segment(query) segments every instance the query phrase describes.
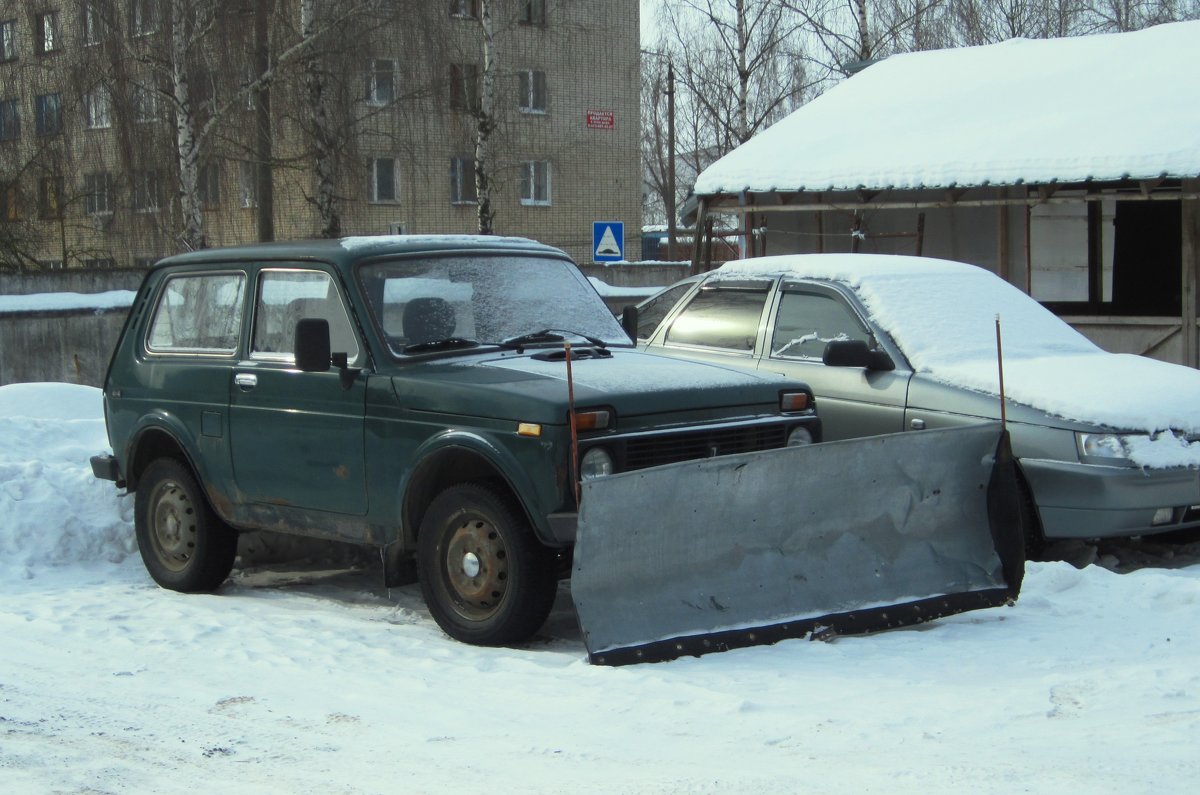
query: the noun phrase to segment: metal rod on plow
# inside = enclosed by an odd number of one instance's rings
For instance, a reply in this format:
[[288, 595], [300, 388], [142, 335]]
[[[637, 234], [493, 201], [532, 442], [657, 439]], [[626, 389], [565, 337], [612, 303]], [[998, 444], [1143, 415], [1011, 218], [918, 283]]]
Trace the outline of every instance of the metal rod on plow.
[[570, 433], [571, 451], [570, 474], [577, 510], [581, 502], [581, 490], [579, 473], [578, 437], [573, 386], [572, 359], [571, 345], [569, 341], [564, 341], [564, 346], [566, 363], [568, 394], [568, 417]]
[[1000, 416], [1002, 427], [1006, 428], [1006, 404], [1004, 380], [1003, 360], [1000, 316], [997, 312], [995, 316], [996, 340], [999, 378], [1000, 412]]

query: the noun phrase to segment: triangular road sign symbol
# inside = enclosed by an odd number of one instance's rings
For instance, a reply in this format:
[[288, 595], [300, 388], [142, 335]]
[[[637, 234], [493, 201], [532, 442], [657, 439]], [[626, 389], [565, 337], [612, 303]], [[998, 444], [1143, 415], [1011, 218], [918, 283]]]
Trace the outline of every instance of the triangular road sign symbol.
[[595, 250], [595, 256], [621, 256], [621, 250], [619, 245], [614, 236], [612, 226], [606, 226], [603, 234]]

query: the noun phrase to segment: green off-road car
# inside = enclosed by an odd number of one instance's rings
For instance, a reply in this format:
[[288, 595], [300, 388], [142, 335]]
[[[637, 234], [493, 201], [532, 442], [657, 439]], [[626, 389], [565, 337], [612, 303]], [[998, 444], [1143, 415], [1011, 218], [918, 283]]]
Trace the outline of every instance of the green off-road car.
[[135, 493], [136, 535], [145, 565], [159, 585], [181, 591], [211, 591], [225, 580], [234, 564], [238, 531], [265, 530], [372, 545], [384, 549], [388, 581], [399, 582], [415, 569], [431, 614], [450, 636], [477, 644], [520, 642], [538, 629], [551, 609], [559, 576], [565, 576], [576, 531], [578, 480], [690, 459], [801, 444], [820, 439], [811, 391], [801, 383], [637, 352], [593, 288], [563, 252], [526, 240], [493, 237], [403, 236], [302, 242], [199, 251], [165, 259], [148, 271], [109, 367], [103, 394], [112, 455], [92, 458], [93, 473]]

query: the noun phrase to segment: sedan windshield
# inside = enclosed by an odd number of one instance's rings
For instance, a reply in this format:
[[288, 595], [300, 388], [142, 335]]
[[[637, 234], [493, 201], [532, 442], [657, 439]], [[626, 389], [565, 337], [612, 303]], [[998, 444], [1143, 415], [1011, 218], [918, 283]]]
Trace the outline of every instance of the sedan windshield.
[[[610, 311], [575, 266], [566, 260], [525, 255], [504, 256], [489, 254], [383, 261], [364, 266], [359, 275], [373, 315], [395, 355], [427, 354], [495, 344], [533, 334], [529, 345], [560, 344], [562, 339], [572, 340], [574, 334], [585, 344], [589, 338], [611, 345], [629, 345], [629, 340]], [[535, 336], [546, 329], [554, 329], [554, 338]]]

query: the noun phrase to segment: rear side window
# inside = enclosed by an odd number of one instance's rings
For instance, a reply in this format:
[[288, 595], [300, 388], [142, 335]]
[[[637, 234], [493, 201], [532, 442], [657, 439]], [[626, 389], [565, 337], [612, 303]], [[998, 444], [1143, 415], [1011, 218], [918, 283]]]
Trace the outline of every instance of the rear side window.
[[147, 338], [147, 348], [154, 353], [220, 355], [232, 355], [237, 351], [241, 334], [245, 277], [242, 273], [221, 273], [217, 274], [183, 275], [170, 277], [160, 293]]
[[821, 292], [788, 290], [781, 298], [771, 345], [771, 355], [777, 357], [815, 360], [820, 361], [829, 342], [844, 340], [861, 340], [873, 347], [874, 342], [869, 331], [854, 312], [843, 302], [834, 296]]
[[638, 315], [637, 339], [648, 339], [666, 316], [674, 307], [678, 301], [692, 286], [693, 282], [687, 282], [672, 287], [653, 297], [640, 307]]
[[688, 305], [672, 324], [667, 335], [666, 343], [702, 346], [749, 352], [754, 349], [761, 316], [768, 296], [768, 289], [766, 285], [752, 288], [706, 287], [696, 294]]
[[306, 318], [324, 319], [329, 323], [331, 350], [336, 353], [345, 352], [349, 361], [353, 361], [358, 357], [359, 345], [340, 295], [330, 276], [322, 271], [281, 270], [263, 270], [255, 313], [255, 326], [251, 354], [253, 358], [294, 362], [294, 343], [296, 322]]

